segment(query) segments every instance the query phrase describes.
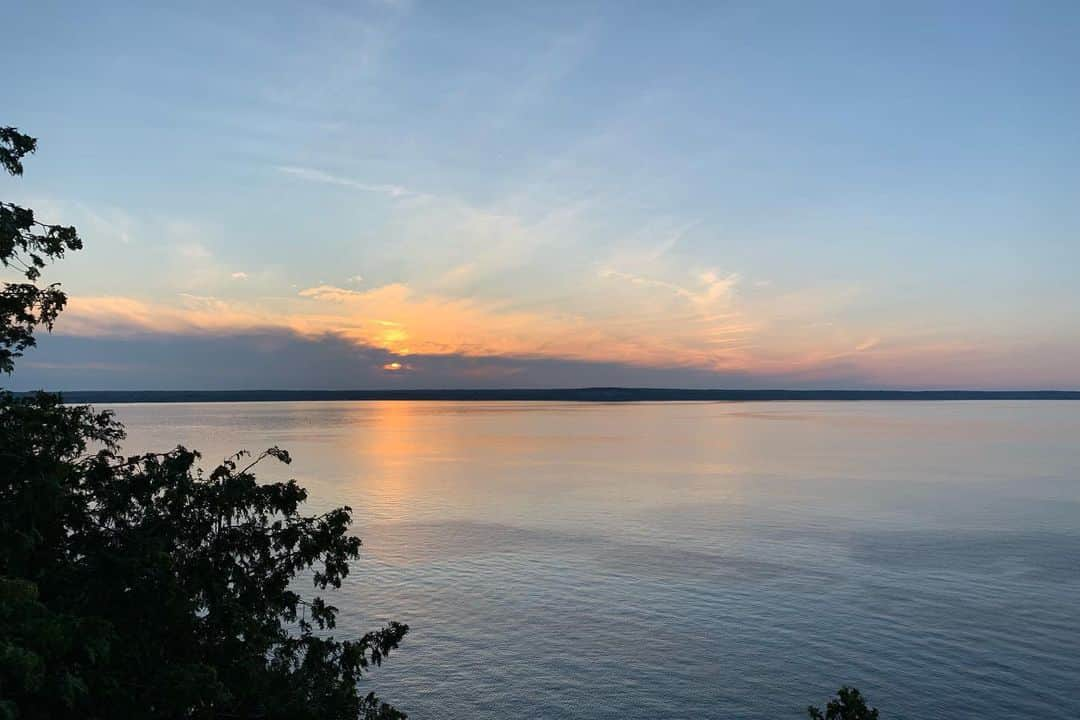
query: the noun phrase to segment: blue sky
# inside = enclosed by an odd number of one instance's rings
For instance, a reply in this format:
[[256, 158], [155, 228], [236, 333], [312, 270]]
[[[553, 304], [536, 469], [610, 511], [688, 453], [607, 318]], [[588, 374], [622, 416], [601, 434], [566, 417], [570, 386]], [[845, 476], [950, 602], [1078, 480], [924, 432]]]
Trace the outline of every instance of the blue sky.
[[[1080, 176], [1079, 3], [434, 3], [400, 2], [215, 4], [25, 3], [5, 11], [6, 37], [0, 56], [9, 73], [1, 120], [41, 138], [24, 178], [0, 180], [2, 196], [79, 227], [88, 246], [50, 271], [73, 298], [54, 335], [25, 358], [13, 381], [20, 387], [394, 387], [619, 384], [824, 387], [1080, 387]], [[184, 345], [208, 348], [174, 367], [160, 349]]]

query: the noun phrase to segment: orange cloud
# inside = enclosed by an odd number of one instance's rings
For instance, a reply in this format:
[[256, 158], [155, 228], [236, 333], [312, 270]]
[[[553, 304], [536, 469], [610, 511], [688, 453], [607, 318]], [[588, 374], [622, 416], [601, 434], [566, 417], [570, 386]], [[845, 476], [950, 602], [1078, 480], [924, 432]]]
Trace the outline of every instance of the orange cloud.
[[771, 374], [791, 372], [812, 374], [823, 368], [856, 367], [871, 375], [890, 375], [900, 366], [913, 365], [912, 349], [925, 358], [955, 356], [958, 347], [933, 347], [933, 338], [902, 342], [880, 330], [845, 329], [820, 317], [853, 293], [811, 293], [800, 302], [796, 293], [767, 299], [768, 314], [738, 301], [736, 276], [702, 272], [681, 284], [608, 270], [594, 287], [582, 289], [581, 312], [560, 311], [542, 305], [525, 309], [504, 302], [417, 292], [401, 282], [361, 291], [324, 284], [300, 290], [292, 295], [243, 301], [182, 294], [171, 303], [151, 303], [124, 297], [73, 297], [56, 331], [76, 335], [112, 335], [138, 332], [217, 333], [284, 328], [310, 337], [330, 333], [362, 345], [386, 350], [403, 358], [383, 366], [388, 373], [409, 369], [405, 359], [408, 355], [454, 355], [468, 357], [556, 358], [658, 367]]
[[665, 366], [727, 367], [738, 363], [737, 344], [750, 327], [732, 317], [710, 316], [691, 308], [682, 315], [644, 309], [619, 318], [601, 313], [595, 315], [518, 310], [498, 302], [420, 294], [399, 283], [362, 291], [324, 285], [304, 289], [293, 297], [253, 303], [184, 294], [174, 304], [150, 303], [123, 297], [73, 297], [56, 330], [75, 335], [121, 334], [135, 332], [222, 332], [269, 327], [285, 327], [305, 335], [332, 333], [398, 354], [548, 357]]

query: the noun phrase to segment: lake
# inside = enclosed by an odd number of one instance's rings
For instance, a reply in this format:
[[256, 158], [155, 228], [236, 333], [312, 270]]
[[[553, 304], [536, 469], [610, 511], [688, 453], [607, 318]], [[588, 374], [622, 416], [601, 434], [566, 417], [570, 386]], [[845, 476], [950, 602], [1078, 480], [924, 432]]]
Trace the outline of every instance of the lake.
[[130, 434], [124, 451], [162, 450], [179, 443], [202, 450], [207, 466], [240, 448], [286, 447], [295, 460], [288, 468], [268, 461], [259, 477], [267, 480], [294, 477], [311, 491], [310, 511], [350, 504], [364, 557], [332, 602], [341, 609], [338, 634], [358, 633], [395, 618], [413, 627], [404, 644], [364, 685], [419, 720], [442, 718], [799, 718], [843, 684], [857, 685], [881, 711], [883, 719], [1080, 717], [1080, 402], [984, 401], [977, 402], [573, 403], [392, 401], [117, 405]]

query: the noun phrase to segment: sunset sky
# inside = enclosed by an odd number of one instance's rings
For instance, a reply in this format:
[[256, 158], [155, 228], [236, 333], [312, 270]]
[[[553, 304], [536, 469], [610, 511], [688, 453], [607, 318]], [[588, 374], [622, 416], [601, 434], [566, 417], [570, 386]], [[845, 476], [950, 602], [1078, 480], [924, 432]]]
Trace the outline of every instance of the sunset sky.
[[500, 3], [387, 0], [382, 2], [157, 4], [24, 2], [5, 9], [0, 61], [5, 77], [0, 121], [40, 138], [22, 179], [0, 178], [0, 197], [34, 207], [42, 219], [77, 225], [87, 248], [49, 269], [44, 279], [62, 282], [72, 299], [55, 332], [24, 358], [11, 384], [20, 389], [503, 387], [609, 385], [707, 387], [1080, 388], [1080, 2], [866, 2]]

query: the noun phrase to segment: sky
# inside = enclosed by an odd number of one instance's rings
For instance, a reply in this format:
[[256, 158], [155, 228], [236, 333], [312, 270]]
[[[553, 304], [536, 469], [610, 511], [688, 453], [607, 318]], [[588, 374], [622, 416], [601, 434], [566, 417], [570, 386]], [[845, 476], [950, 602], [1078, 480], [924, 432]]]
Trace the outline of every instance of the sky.
[[49, 268], [44, 280], [61, 282], [71, 298], [65, 314], [3, 384], [20, 389], [397, 388], [624, 385], [692, 387], [1080, 389], [1080, 3], [1072, 2], [496, 2], [401, 0], [283, 3], [56, 3], [43, 0], [6, 7], [0, 121], [40, 138], [22, 178], [0, 178], [0, 197], [33, 207], [42, 219], [78, 226], [86, 248]]

